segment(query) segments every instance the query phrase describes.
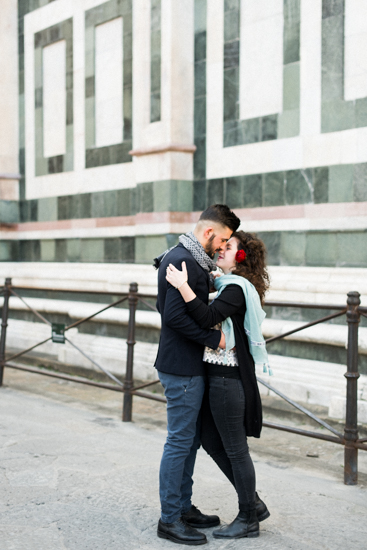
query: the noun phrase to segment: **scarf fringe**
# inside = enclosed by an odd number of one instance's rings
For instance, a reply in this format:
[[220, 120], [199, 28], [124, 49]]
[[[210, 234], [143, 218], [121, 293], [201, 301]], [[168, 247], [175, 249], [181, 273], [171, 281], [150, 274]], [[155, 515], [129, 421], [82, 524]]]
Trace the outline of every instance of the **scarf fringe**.
[[263, 368], [263, 373], [268, 373], [269, 376], [273, 376], [273, 370], [271, 368], [269, 364], [264, 363], [262, 366]]

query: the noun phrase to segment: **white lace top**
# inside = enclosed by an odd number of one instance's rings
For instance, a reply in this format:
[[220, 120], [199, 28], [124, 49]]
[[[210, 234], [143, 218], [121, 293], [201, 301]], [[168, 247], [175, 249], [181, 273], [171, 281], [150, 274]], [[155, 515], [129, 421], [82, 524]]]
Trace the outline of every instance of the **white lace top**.
[[[238, 366], [238, 362], [237, 353], [235, 348], [231, 350], [227, 351], [218, 347], [216, 350], [214, 350], [206, 346], [204, 352], [203, 360], [208, 363], [220, 365], [224, 365], [230, 367], [234, 367]], [[219, 324], [214, 327], [219, 330], [221, 329], [221, 324]]]

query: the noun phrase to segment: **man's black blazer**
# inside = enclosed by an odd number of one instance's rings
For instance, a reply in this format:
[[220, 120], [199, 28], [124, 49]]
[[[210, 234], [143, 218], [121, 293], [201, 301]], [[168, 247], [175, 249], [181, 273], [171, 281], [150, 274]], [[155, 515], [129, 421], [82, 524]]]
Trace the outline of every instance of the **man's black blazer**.
[[186, 305], [178, 290], [169, 284], [166, 279], [166, 269], [169, 263], [181, 270], [182, 261], [186, 262], [188, 274], [188, 282], [193, 291], [204, 303], [208, 304], [209, 284], [209, 275], [196, 261], [191, 254], [183, 245], [179, 244], [166, 255], [161, 263], [158, 273], [158, 289], [157, 308], [161, 315], [162, 325], [158, 352], [155, 364], [157, 370], [166, 373], [191, 376], [196, 375], [204, 375], [203, 360], [204, 345], [216, 349], [219, 345], [221, 334], [220, 330], [206, 329], [201, 329], [188, 313]]

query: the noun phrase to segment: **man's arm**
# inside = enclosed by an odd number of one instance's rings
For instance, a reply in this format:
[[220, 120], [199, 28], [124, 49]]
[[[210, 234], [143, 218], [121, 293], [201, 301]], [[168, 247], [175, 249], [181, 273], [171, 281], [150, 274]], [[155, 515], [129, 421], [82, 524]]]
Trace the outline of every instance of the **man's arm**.
[[[168, 286], [165, 301], [165, 305], [162, 320], [166, 325], [189, 339], [216, 350], [220, 342], [223, 346], [223, 341], [221, 341], [221, 331], [213, 329], [201, 329], [197, 323], [189, 316], [186, 305], [178, 290], [168, 283]], [[195, 288], [197, 282], [196, 269], [190, 261], [187, 261], [187, 268], [190, 285]], [[176, 263], [180, 265], [181, 261]]]
[[189, 315], [187, 311], [186, 305], [178, 291], [170, 285], [169, 286], [166, 296], [163, 318], [163, 322], [172, 329], [189, 339], [214, 349], [218, 348], [221, 338], [221, 331], [213, 329], [202, 329]]

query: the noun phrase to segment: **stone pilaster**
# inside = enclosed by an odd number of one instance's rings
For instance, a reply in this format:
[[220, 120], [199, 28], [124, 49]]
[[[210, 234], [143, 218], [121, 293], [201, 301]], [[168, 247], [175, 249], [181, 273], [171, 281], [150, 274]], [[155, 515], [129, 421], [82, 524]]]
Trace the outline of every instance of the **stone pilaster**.
[[18, 164], [18, 63], [17, 38], [18, 34], [17, 27], [17, 0], [2, 0], [1, 5], [0, 28], [0, 73], [1, 77], [0, 96], [0, 200], [18, 200], [18, 179], [17, 177], [19, 169]]
[[137, 183], [164, 180], [192, 180], [193, 152], [193, 138], [194, 45], [193, 41], [194, 23], [194, 0], [162, 0], [161, 5], [161, 120], [150, 122], [150, 86], [149, 75], [151, 16], [150, 3], [145, 0], [136, 0], [134, 15], [134, 53], [134, 90], [134, 119], [133, 145], [134, 167]]

